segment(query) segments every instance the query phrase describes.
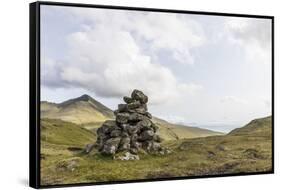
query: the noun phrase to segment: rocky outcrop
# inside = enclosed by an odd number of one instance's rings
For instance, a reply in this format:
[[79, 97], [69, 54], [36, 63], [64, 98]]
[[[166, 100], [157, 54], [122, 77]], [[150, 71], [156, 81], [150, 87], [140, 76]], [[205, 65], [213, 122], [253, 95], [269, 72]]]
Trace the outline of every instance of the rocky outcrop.
[[[134, 90], [130, 97], [125, 96], [123, 99], [125, 103], [118, 105], [118, 109], [114, 112], [115, 116], [115, 120], [109, 120], [105, 121], [102, 125], [97, 131], [97, 140], [95, 146], [100, 153], [108, 155], [113, 155], [113, 158], [121, 160], [138, 160], [140, 156], [136, 156], [139, 152], [151, 154], [162, 154], [162, 155], [170, 153], [169, 150], [160, 145], [161, 139], [157, 133], [158, 127], [151, 121], [152, 115], [148, 112], [147, 107], [148, 97], [142, 92], [138, 90]], [[88, 152], [91, 148], [88, 146], [86, 152]]]

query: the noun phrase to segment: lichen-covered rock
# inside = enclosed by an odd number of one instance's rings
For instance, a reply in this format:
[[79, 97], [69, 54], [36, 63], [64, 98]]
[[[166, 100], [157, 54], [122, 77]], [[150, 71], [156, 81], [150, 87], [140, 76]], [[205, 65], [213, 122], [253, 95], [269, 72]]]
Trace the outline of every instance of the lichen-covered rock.
[[145, 117], [144, 115], [137, 113], [132, 113], [131, 115], [130, 113], [129, 121], [130, 121], [134, 122], [143, 120]]
[[117, 125], [115, 121], [113, 120], [108, 120], [104, 122], [100, 128], [98, 128], [97, 133], [98, 135], [103, 134], [109, 134], [113, 129], [117, 127]]
[[143, 129], [144, 127], [148, 129], [150, 129], [150, 128], [152, 124], [152, 123], [148, 118], [144, 117], [143, 120], [139, 121], [137, 125], [142, 126]]
[[115, 154], [119, 145], [121, 138], [119, 137], [115, 137], [117, 138], [111, 138], [107, 140], [104, 144], [101, 152], [104, 154], [110, 155]]
[[115, 129], [111, 131], [110, 136], [111, 137], [116, 137], [120, 136], [122, 132], [120, 131], [122, 130], [116, 129]]
[[154, 133], [153, 130], [146, 130], [144, 131], [140, 134], [139, 139], [141, 141], [149, 141], [153, 140]]
[[121, 151], [125, 150], [129, 150], [131, 146], [130, 141], [131, 141], [130, 137], [123, 137], [120, 142], [119, 146], [119, 150]]
[[68, 171], [72, 172], [77, 169], [81, 160], [82, 159], [78, 157], [74, 157], [72, 158], [64, 159], [60, 161], [56, 164], [56, 170], [59, 171]]
[[130, 97], [124, 96], [123, 98], [124, 102], [128, 104], [134, 102], [135, 100], [134, 99]]
[[139, 100], [141, 103], [146, 104], [148, 101], [148, 97], [141, 91], [135, 89], [132, 93], [131, 95], [132, 99]]
[[95, 146], [95, 144], [87, 144], [85, 148], [85, 152], [88, 153], [90, 153]]
[[148, 112], [145, 112], [144, 115], [148, 117], [150, 119], [152, 119], [152, 115]]
[[131, 152], [121, 152], [121, 153], [114, 155], [113, 159], [114, 158], [116, 160], [121, 160], [125, 161], [132, 160], [138, 160], [140, 159], [138, 155], [130, 153]]
[[155, 142], [160, 142], [158, 143], [162, 142], [162, 140], [160, 136], [156, 134], [154, 134], [153, 139]]
[[120, 123], [118, 124], [123, 124], [128, 122], [130, 115], [129, 113], [118, 113], [116, 116], [116, 122]]
[[147, 111], [147, 107], [148, 97], [142, 92], [138, 90], [134, 90], [131, 95], [131, 97], [123, 97], [125, 104], [119, 104], [118, 109], [113, 112], [116, 117], [115, 121], [113, 120], [109, 120], [104, 122], [101, 127], [97, 129], [97, 140], [95, 146], [91, 145], [86, 146], [85, 151], [87, 154], [91, 151], [93, 147], [96, 147], [99, 152], [108, 155], [112, 155], [114, 159], [121, 160], [139, 160], [138, 153], [147, 154], [147, 153], [164, 155], [168, 153], [168, 149], [163, 148], [160, 143], [162, 138], [157, 134], [158, 126], [151, 121], [152, 115]]

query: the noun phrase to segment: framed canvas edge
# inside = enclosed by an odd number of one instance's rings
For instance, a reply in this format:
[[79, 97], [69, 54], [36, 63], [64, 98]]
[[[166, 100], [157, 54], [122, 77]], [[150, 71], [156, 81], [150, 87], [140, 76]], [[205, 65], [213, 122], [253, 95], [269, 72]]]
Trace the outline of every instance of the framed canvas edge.
[[29, 3], [29, 57], [30, 64], [29, 69], [29, 183], [30, 187], [36, 188], [40, 188], [40, 126], [40, 115], [39, 117], [40, 112], [38, 106], [40, 106], [40, 94], [39, 96], [40, 88], [40, 44], [40, 40], [39, 42], [40, 36], [40, 19], [39, 6], [39, 2]]
[[[60, 2], [37, 1], [29, 4], [29, 63], [30, 61], [29, 69], [30, 73], [29, 74], [29, 186], [37, 189], [46, 188], [71, 187], [78, 186], [103, 185], [118, 184], [144, 182], [152, 182], [172, 180], [199, 179], [207, 178], [243, 176], [269, 174], [274, 174], [275, 167], [274, 150], [274, 134], [275, 136], [274, 130], [275, 126], [274, 117], [274, 67], [274, 16], [264, 15], [241, 14], [231, 13], [197, 11], [151, 8], [102, 5]], [[45, 185], [40, 184], [41, 177], [40, 174], [40, 81], [40, 9], [40, 5], [64, 6], [73, 7], [96, 8], [126, 10], [139, 11], [162, 12], [205, 15], [214, 16], [224, 16], [237, 17], [271, 19], [271, 53], [272, 57], [271, 61], [272, 71], [272, 115], [272, 167], [271, 171], [259, 172], [236, 173], [216, 175], [188, 176], [151, 179], [141, 179], [121, 181], [108, 181], [102, 182], [80, 183], [67, 184]]]

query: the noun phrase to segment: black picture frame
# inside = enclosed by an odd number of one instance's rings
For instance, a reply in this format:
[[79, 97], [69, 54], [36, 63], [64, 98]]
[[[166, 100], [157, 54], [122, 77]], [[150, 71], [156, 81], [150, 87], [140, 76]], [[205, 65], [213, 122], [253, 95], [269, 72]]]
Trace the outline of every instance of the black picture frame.
[[[90, 185], [111, 184], [158, 181], [169, 180], [177, 180], [201, 178], [225, 177], [230, 176], [258, 175], [263, 174], [270, 174], [274, 173], [274, 16], [257, 15], [228, 13], [210, 12], [194, 11], [182, 10], [160, 9], [152, 8], [132, 7], [85, 4], [75, 3], [51, 2], [43, 1], [30, 3], [29, 8], [29, 26], [30, 48], [29, 52], [30, 62], [30, 70], [29, 83], [30, 87], [29, 106], [29, 119], [30, 123], [29, 134], [29, 185], [34, 188], [50, 188], [59, 187], [82, 186]], [[99, 182], [93, 183], [82, 183], [58, 185], [41, 185], [40, 182], [40, 5], [51, 5], [71, 7], [80, 7], [97, 8], [108, 9], [127, 10], [142, 11], [155, 12], [178, 13], [201, 15], [209, 15], [238, 17], [257, 18], [270, 19], [272, 28], [271, 41], [272, 47], [272, 58], [271, 62], [272, 66], [272, 114], [272, 171], [228, 174], [217, 175], [197, 176], [175, 177], [168, 178], [146, 179], [122, 181]]]

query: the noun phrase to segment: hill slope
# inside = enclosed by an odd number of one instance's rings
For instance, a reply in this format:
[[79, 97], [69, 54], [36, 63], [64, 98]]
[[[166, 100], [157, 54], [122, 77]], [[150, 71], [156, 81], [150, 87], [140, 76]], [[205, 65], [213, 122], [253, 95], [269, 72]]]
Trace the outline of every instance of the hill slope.
[[223, 135], [223, 133], [218, 132], [200, 128], [187, 126], [176, 124], [172, 124], [164, 120], [160, 119], [156, 117], [153, 117], [153, 121], [158, 127], [159, 125], [159, 135], [166, 140], [176, 140], [186, 138], [191, 138], [204, 137], [218, 135]]
[[271, 135], [272, 119], [271, 115], [270, 117], [269, 115], [268, 117], [256, 119], [253, 120], [243, 127], [241, 128], [237, 128], [231, 131], [228, 135], [245, 135], [249, 136], [253, 135], [257, 136], [258, 135]]
[[41, 131], [41, 142], [50, 143], [48, 144], [64, 145], [68, 145], [79, 146], [84, 147], [87, 143], [91, 143], [95, 141], [96, 135], [92, 132], [88, 130], [83, 128], [76, 124], [56, 119], [41, 119], [40, 125]]
[[80, 124], [96, 122], [101, 123], [106, 120], [112, 118], [113, 118], [113, 112], [108, 108], [100, 103], [89, 96], [87, 95], [83, 95], [83, 96], [73, 99], [68, 100], [59, 104], [51, 103], [45, 101], [41, 102], [41, 118], [46, 118], [59, 119], [77, 124]]
[[[59, 104], [51, 103], [45, 101], [41, 102], [41, 117], [44, 118], [56, 119], [60, 119], [64, 121], [71, 122], [79, 125], [83, 125], [87, 129], [95, 131], [104, 121], [110, 119], [114, 119], [113, 111], [108, 108], [99, 102], [87, 95], [83, 95], [83, 96], [73, 99], [68, 100]], [[158, 132], [163, 139], [168, 140], [175, 140], [185, 138], [190, 138], [210, 136], [217, 135], [222, 135], [222, 133], [200, 128], [174, 124], [172, 124], [164, 120], [154, 117], [153, 120], [155, 124], [159, 126], [159, 130]]]

